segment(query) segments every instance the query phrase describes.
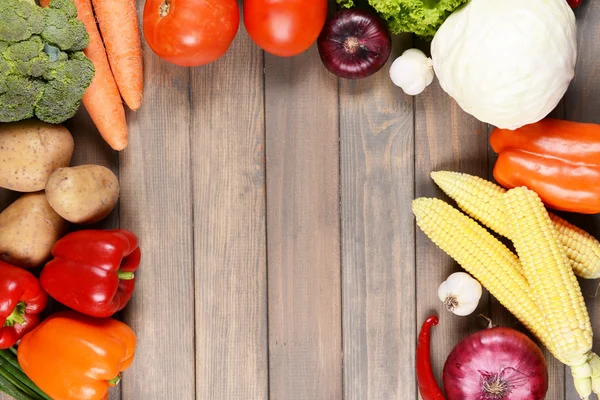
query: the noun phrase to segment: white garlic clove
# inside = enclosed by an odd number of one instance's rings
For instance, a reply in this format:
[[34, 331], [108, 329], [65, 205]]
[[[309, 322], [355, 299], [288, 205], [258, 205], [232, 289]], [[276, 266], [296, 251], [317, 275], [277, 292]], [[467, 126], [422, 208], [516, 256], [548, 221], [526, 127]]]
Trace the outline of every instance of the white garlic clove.
[[408, 49], [399, 57], [393, 62], [390, 68], [390, 77], [393, 83], [403, 89], [404, 92], [409, 95], [419, 95], [425, 88], [431, 84], [434, 78], [433, 62], [420, 49]]
[[447, 309], [456, 315], [461, 316], [469, 315], [475, 311], [482, 295], [482, 287], [480, 283], [465, 272], [458, 272], [450, 275], [438, 288], [438, 297], [444, 304]]

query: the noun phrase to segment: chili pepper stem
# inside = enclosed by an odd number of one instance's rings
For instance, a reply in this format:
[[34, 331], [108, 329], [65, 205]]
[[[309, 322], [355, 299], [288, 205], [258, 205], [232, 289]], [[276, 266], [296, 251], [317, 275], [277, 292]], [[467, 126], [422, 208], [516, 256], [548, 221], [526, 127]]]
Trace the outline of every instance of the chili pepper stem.
[[16, 324], [21, 325], [26, 322], [24, 316], [26, 309], [26, 304], [23, 302], [19, 302], [12, 312], [7, 318], [3, 326], [6, 327], [11, 327]]
[[134, 279], [135, 275], [133, 272], [129, 272], [119, 271], [118, 274], [119, 279], [122, 280], [130, 280]]

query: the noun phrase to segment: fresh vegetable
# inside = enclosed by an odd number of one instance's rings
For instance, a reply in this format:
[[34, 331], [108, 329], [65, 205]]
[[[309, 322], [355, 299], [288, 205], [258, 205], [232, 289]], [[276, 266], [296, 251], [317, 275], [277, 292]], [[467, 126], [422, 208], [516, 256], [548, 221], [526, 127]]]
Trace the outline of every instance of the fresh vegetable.
[[491, 320], [488, 329], [476, 332], [466, 337], [456, 345], [446, 360], [443, 372], [444, 387], [449, 400], [482, 399], [541, 400], [545, 398], [548, 387], [548, 373], [546, 361], [540, 348], [526, 335], [513, 329], [502, 327], [492, 327]]
[[[514, 189], [504, 195], [505, 210], [512, 209], [508, 215], [511, 235], [520, 254], [534, 258], [536, 266], [531, 265], [531, 258], [523, 261], [529, 263], [525, 268], [516, 256], [503, 244], [472, 219], [440, 200], [420, 198], [413, 202], [413, 209], [418, 225], [426, 235], [470, 273], [548, 348], [557, 359], [571, 367], [576, 389], [582, 399], [588, 399], [593, 387], [595, 392], [600, 391], [600, 358], [587, 348], [592, 335], [581, 293], [574, 275], [566, 265], [567, 259], [559, 244], [557, 235], [541, 202], [523, 201]], [[538, 251], [549, 259], [541, 261], [531, 251]], [[553, 310], [545, 314], [548, 307], [555, 307], [564, 313], [560, 318], [555, 316], [561, 313]], [[518, 249], [517, 243], [524, 241], [527, 247]], [[528, 234], [536, 240], [523, 239]], [[536, 278], [527, 278], [533, 274], [537, 274]], [[535, 248], [528, 247], [535, 242]], [[543, 288], [533, 287], [542, 284]], [[549, 289], [555, 283], [556, 288]]]
[[559, 242], [551, 221], [541, 201], [536, 193], [526, 188], [522, 187], [509, 190], [504, 196], [504, 208], [511, 237], [523, 268], [523, 274], [529, 283], [533, 295], [546, 319], [546, 328], [555, 348], [555, 354], [557, 358], [572, 367], [576, 389], [583, 399], [588, 394], [589, 376], [579, 376], [580, 371], [589, 368], [588, 361], [592, 354], [592, 328], [585, 302], [579, 285], [570, 267], [564, 249]]
[[[428, 38], [433, 37], [438, 29], [454, 10], [464, 4], [469, 0], [438, 0], [434, 1], [424, 0], [368, 0], [368, 2], [380, 15], [388, 24], [392, 33], [396, 34], [404, 32], [414, 33], [421, 37]], [[361, 1], [349, 0], [338, 0], [336, 1], [344, 7], [351, 8]]]
[[65, 305], [84, 314], [95, 317], [108, 317], [124, 308], [130, 299], [135, 287], [135, 272], [138, 268], [141, 256], [137, 238], [133, 233], [126, 230], [83, 230], [70, 233], [57, 242], [52, 251], [53, 259], [45, 265], [40, 277], [41, 284], [50, 296]]
[[577, 51], [575, 15], [565, 0], [471, 0], [447, 19], [435, 36], [430, 47], [435, 71], [441, 86], [460, 106], [463, 110], [482, 121], [504, 129], [515, 129], [527, 124], [539, 121], [550, 113], [560, 101], [574, 76]]
[[33, 329], [40, 322], [40, 313], [45, 309], [48, 299], [46, 292], [42, 288], [36, 277], [29, 272], [4, 262], [0, 261], [0, 349], [7, 349], [15, 345], [22, 336]]
[[244, 0], [244, 23], [250, 37], [258, 46], [267, 52], [280, 57], [288, 57], [297, 55], [304, 52], [316, 41], [324, 26], [326, 20], [328, 8], [327, 0]]
[[571, 8], [575, 8], [579, 7], [582, 4], [583, 0], [568, 0], [568, 3]]
[[82, 165], [73, 167], [57, 169], [49, 178], [45, 189], [46, 196], [51, 207], [62, 217], [71, 223], [86, 224], [97, 222], [106, 217], [116, 206], [119, 196], [119, 182], [115, 174], [108, 168], [98, 165]]
[[142, 104], [143, 82], [143, 61], [141, 45], [141, 37], [138, 22], [135, 0], [92, 0], [94, 10], [107, 53], [110, 66], [121, 96], [131, 110], [138, 110]]
[[99, 400], [108, 398], [108, 389], [119, 382], [121, 372], [129, 368], [133, 361], [136, 345], [136, 337], [131, 328], [119, 321], [107, 318], [97, 319], [70, 311], [65, 311], [51, 315], [32, 331], [24, 336], [18, 348], [18, 360], [23, 370], [36, 385], [53, 399], [68, 400]]
[[403, 89], [404, 92], [409, 95], [417, 95], [423, 92], [425, 88], [432, 83], [435, 75], [433, 69], [433, 62], [420, 49], [408, 49], [399, 57], [393, 62], [390, 68], [390, 78], [395, 85]]
[[446, 400], [435, 379], [430, 361], [430, 340], [432, 326], [437, 325], [439, 321], [438, 317], [434, 315], [427, 318], [423, 324], [418, 337], [416, 353], [416, 375], [419, 392], [423, 400]]
[[[85, 55], [93, 62], [96, 73], [88, 89], [83, 96], [82, 101], [88, 113], [105, 141], [115, 150], [120, 151], [127, 147], [128, 141], [128, 132], [125, 111], [118, 88], [110, 67], [102, 39], [98, 30], [92, 7], [91, 0], [74, 0], [78, 13], [78, 17], [84, 24], [90, 40], [89, 46], [84, 51]], [[40, 0], [41, 6], [47, 6], [50, 0]]]
[[386, 63], [391, 52], [392, 43], [389, 31], [383, 20], [375, 14], [365, 10], [354, 9], [356, 10], [344, 10], [337, 13], [332, 19], [328, 20], [318, 39], [318, 48], [321, 59], [328, 70], [337, 76], [348, 79], [358, 79], [368, 77], [379, 71]]
[[4, 392], [17, 400], [53, 400], [38, 388], [25, 374], [18, 363], [14, 347], [7, 350], [0, 350], [0, 391]]
[[498, 156], [494, 169], [494, 178], [503, 186], [507, 188], [526, 186], [537, 193], [549, 208], [586, 214], [600, 213], [600, 140], [600, 125], [552, 119], [546, 119], [537, 123], [525, 126], [514, 131], [495, 129], [490, 138], [490, 144]]
[[73, 153], [74, 143], [72, 136], [66, 128], [60, 125], [53, 125], [32, 119], [13, 123], [0, 124], [0, 187], [20, 192], [33, 192], [43, 190], [49, 177], [55, 169], [69, 165]]
[[52, 247], [65, 232], [68, 224], [49, 205], [44, 192], [37, 192], [23, 195], [6, 208], [0, 215], [0, 259], [23, 268], [31, 268], [41, 265], [50, 257]]
[[226, 53], [237, 33], [240, 19], [239, 8], [236, 0], [206, 0], [202, 1], [190, 0], [147, 0], [144, 7], [143, 24], [143, 32], [147, 43], [158, 56], [171, 63], [182, 66], [198, 66], [210, 63], [218, 59]]
[[42, 9], [32, 0], [2, 0], [2, 8], [0, 12], [0, 78], [0, 122], [15, 122], [35, 117], [46, 122], [56, 124], [61, 123], [73, 116], [79, 107], [83, 95], [94, 75], [94, 66], [81, 51], [88, 45], [89, 41], [84, 26], [77, 21], [77, 12], [71, 0], [53, 0], [50, 8]]
[[[454, 199], [459, 207], [467, 214], [502, 236], [510, 237], [503, 206], [503, 195], [507, 190], [491, 182], [475, 176], [461, 173], [446, 171], [431, 172], [432, 179], [450, 198]], [[588, 233], [553, 214], [549, 213], [554, 227], [569, 259], [570, 265], [576, 275], [586, 279], [595, 279], [600, 278], [600, 242]]]
[[438, 288], [438, 297], [444, 304], [447, 310], [459, 316], [465, 316], [475, 312], [482, 294], [482, 289], [481, 285], [477, 280], [472, 278], [469, 274], [462, 272], [457, 272], [450, 275]]

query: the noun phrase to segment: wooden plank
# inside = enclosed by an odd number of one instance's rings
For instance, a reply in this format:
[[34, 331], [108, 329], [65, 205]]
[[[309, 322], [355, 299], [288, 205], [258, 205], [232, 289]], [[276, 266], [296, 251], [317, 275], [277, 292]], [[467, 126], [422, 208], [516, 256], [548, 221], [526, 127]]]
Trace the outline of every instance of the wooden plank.
[[414, 226], [410, 205], [414, 194], [414, 150], [413, 99], [391, 84], [387, 71], [392, 61], [413, 43], [410, 35], [395, 39], [395, 49], [387, 66], [373, 77], [358, 81], [340, 80], [342, 259], [344, 374], [344, 400], [407, 399], [409, 394], [416, 393], [414, 366], [416, 336], [414, 303], [415, 299]]
[[[578, 59], [575, 77], [565, 97], [565, 119], [570, 120], [600, 124], [600, 116], [597, 112], [600, 108], [600, 87], [598, 83], [600, 79], [600, 71], [598, 67], [600, 63], [600, 50], [597, 45], [597, 39], [600, 35], [600, 4], [592, 1], [585, 1], [581, 7], [576, 10], [576, 15], [578, 23]], [[598, 280], [579, 280], [586, 303], [591, 320], [594, 334], [594, 341], [593, 350], [600, 352], [600, 300], [598, 296]], [[584, 215], [561, 213], [561, 216], [595, 236], [600, 239], [600, 215]], [[570, 368], [566, 367], [565, 375], [566, 379], [565, 390], [565, 399], [578, 399], [574, 386]]]
[[263, 54], [251, 41], [241, 26], [237, 37], [225, 57], [206, 67], [192, 70], [192, 125], [191, 141], [194, 206], [196, 309], [196, 335], [197, 399], [216, 400], [245, 399], [268, 399], [267, 299], [264, 138]]
[[267, 55], [265, 63], [266, 119], [267, 212], [269, 319], [270, 400], [337, 400], [342, 398], [342, 374], [339, 197], [338, 88], [337, 79], [322, 66], [315, 45], [304, 54], [291, 58], [279, 58]]
[[[463, 112], [460, 108], [440, 87], [436, 80], [425, 92], [415, 98], [415, 197], [434, 197], [449, 200], [430, 178], [430, 172], [440, 170], [448, 170], [468, 173], [483, 177], [487, 176], [487, 125], [480, 122]], [[470, 317], [458, 317], [446, 311], [437, 296], [438, 287], [451, 273], [462, 270], [451, 258], [444, 253], [417, 228], [416, 239], [416, 283], [417, 331], [427, 316], [435, 312], [440, 318], [440, 324], [434, 328], [432, 335], [432, 365], [439, 383], [441, 384], [441, 374], [445, 360], [456, 343], [468, 334], [484, 326], [483, 321], [476, 317], [480, 313], [488, 314], [489, 310], [486, 291], [477, 309]]]
[[[125, 372], [121, 396], [125, 400], [152, 399], [167, 399], [190, 400], [195, 398], [194, 286], [192, 212], [189, 136], [190, 105], [189, 98], [189, 69], [174, 66], [161, 60], [144, 44], [144, 72], [145, 82], [144, 101], [140, 111], [127, 113], [130, 139], [128, 148], [120, 154], [120, 179], [121, 187], [120, 220], [121, 227], [132, 231], [138, 235], [142, 252], [142, 261], [134, 296], [125, 313], [125, 319], [136, 332], [138, 340], [136, 358], [131, 368]], [[143, 0], [138, 2], [138, 11], [143, 10]]]

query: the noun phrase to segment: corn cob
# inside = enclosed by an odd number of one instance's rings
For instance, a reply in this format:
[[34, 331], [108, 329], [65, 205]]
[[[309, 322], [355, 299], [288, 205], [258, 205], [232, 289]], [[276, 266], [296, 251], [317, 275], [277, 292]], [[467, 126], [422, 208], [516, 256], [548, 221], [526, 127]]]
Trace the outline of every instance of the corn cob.
[[[431, 172], [432, 179], [449, 197], [456, 201], [458, 206], [467, 214], [502, 236], [510, 238], [502, 205], [502, 196], [507, 190], [491, 182], [478, 177], [462, 173], [446, 171]], [[549, 214], [555, 229], [558, 231], [559, 238], [566, 251], [570, 265], [576, 275], [586, 279], [595, 279], [600, 278], [600, 242], [586, 232], [576, 227], [555, 215]]]
[[545, 326], [545, 321], [541, 312], [531, 295], [531, 291], [528, 283], [524, 276], [519, 271], [521, 267], [518, 258], [503, 244], [475, 221], [443, 201], [436, 199], [420, 198], [413, 201], [412, 208], [418, 225], [425, 234], [439, 247], [449, 255], [474, 277], [506, 308], [526, 327], [552, 352], [553, 346]]
[[[535, 192], [523, 187], [508, 190], [504, 195], [504, 208], [509, 232], [522, 265], [525, 277], [529, 283], [533, 297], [546, 322], [546, 330], [554, 347], [554, 354], [565, 363], [575, 369], [574, 375], [576, 386], [581, 397], [586, 398], [591, 393], [592, 381], [592, 368], [588, 363], [591, 356], [592, 340], [592, 329], [587, 309], [578, 282], [571, 268], [563, 246], [559, 242], [558, 235], [539, 196]], [[580, 376], [583, 370], [587, 376]]]

